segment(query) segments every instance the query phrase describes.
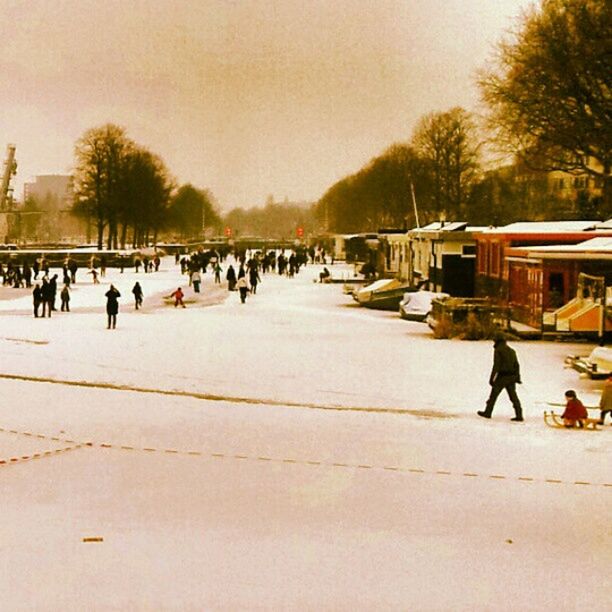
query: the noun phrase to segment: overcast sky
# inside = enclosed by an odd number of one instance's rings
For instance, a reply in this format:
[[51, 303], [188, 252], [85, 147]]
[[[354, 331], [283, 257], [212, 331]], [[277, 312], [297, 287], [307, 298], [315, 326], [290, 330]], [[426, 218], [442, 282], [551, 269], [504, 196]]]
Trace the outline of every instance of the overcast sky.
[[162, 156], [176, 180], [211, 189], [225, 211], [234, 206], [262, 205], [269, 193], [279, 200], [316, 200], [337, 180], [353, 172], [392, 143], [408, 139], [420, 115], [458, 105], [475, 110], [478, 100], [473, 71], [485, 63], [494, 42], [512, 25], [527, 0], [56, 0], [0, 0], [0, 151], [10, 142], [16, 144], [19, 173], [14, 185], [20, 198], [23, 182], [37, 174], [70, 173], [75, 142], [86, 129], [112, 121], [126, 128], [130, 137]]

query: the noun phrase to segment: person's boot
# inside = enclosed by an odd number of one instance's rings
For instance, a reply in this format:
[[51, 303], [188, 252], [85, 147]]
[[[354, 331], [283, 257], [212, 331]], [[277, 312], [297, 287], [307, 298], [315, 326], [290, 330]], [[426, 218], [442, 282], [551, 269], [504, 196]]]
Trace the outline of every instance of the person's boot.
[[477, 411], [477, 415], [478, 415], [484, 418], [490, 419], [491, 417], [491, 413], [489, 413], [485, 410], [486, 411]]
[[515, 409], [515, 417], [514, 417], [510, 420], [516, 422], [520, 422], [524, 421], [522, 414], [522, 410], [520, 407], [519, 409]]

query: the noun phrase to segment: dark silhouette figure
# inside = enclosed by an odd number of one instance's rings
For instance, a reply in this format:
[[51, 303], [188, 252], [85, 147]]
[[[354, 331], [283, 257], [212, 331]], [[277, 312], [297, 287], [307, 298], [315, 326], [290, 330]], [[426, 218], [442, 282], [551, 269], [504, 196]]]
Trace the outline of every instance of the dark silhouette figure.
[[236, 273], [234, 267], [230, 264], [227, 271], [226, 275], [226, 279], [228, 283], [228, 290], [230, 291], [234, 291], [236, 287]]
[[41, 289], [42, 301], [42, 317], [45, 317], [46, 312], [49, 319], [51, 316], [53, 296], [52, 289], [49, 282], [46, 278], [43, 278]]
[[70, 291], [67, 283], [63, 288], [60, 294], [61, 302], [61, 311], [70, 312], [70, 305], [69, 307], [70, 299]]
[[256, 294], [257, 285], [261, 280], [256, 266], [254, 266], [249, 269], [249, 275], [250, 289], [251, 293]]
[[70, 272], [71, 276], [71, 280], [73, 284], [76, 283], [76, 275], [78, 268], [78, 266], [75, 260], [71, 259], [69, 259], [68, 264], [68, 268]]
[[54, 274], [52, 278], [51, 278], [49, 282], [51, 299], [51, 310], [56, 311], [55, 303], [56, 299], [57, 289], [57, 281], [58, 275]]
[[135, 300], [135, 309], [137, 310], [142, 306], [143, 300], [143, 292], [139, 282], [136, 282], [132, 290]]
[[25, 262], [23, 266], [23, 278], [25, 282], [26, 288], [30, 288], [31, 286], [32, 275], [32, 271], [27, 262]]
[[523, 422], [522, 408], [518, 397], [516, 393], [516, 383], [521, 384], [520, 373], [520, 368], [516, 353], [513, 349], [507, 346], [505, 338], [498, 336], [494, 342], [494, 362], [489, 381], [491, 387], [491, 391], [484, 411], [478, 411], [478, 415], [486, 418], [490, 418], [496, 401], [502, 390], [506, 389], [515, 411], [515, 417], [510, 420]]
[[[40, 285], [36, 283], [33, 290], [33, 299], [34, 317], [38, 318], [38, 311], [40, 306], [43, 302], [43, 298], [42, 291]], [[43, 317], [44, 315], [44, 309], [43, 311]]]
[[116, 328], [116, 324], [118, 311], [119, 307], [118, 303], [118, 299], [120, 296], [119, 292], [111, 283], [109, 291], [107, 291], [105, 295], [107, 299], [106, 309], [107, 313], [108, 322], [107, 329]]

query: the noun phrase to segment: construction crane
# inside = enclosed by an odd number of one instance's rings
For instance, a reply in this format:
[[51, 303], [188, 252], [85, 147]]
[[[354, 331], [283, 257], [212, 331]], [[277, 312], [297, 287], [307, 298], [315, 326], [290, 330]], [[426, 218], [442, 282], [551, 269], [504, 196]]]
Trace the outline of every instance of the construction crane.
[[7, 157], [4, 163], [4, 168], [2, 176], [2, 182], [0, 188], [0, 211], [5, 211], [12, 201], [12, 189], [10, 185], [11, 179], [17, 172], [17, 163], [15, 159], [15, 154], [16, 146], [11, 144], [7, 145]]

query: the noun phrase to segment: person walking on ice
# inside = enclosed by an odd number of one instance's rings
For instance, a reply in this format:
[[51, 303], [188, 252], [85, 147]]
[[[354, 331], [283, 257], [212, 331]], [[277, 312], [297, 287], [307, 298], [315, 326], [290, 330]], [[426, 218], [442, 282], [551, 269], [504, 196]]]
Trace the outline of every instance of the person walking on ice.
[[65, 284], [60, 294], [61, 302], [61, 311], [70, 312], [70, 308], [69, 304], [70, 300], [70, 292], [68, 284]]
[[494, 361], [489, 380], [491, 388], [490, 394], [484, 411], [477, 411], [478, 415], [485, 418], [490, 418], [492, 414], [495, 403], [501, 391], [505, 389], [512, 403], [516, 415], [510, 420], [520, 422], [524, 420], [523, 417], [521, 404], [516, 392], [516, 384], [521, 384], [520, 371], [519, 363], [515, 351], [506, 344], [506, 340], [502, 335], [498, 335], [495, 339], [494, 344]]
[[240, 293], [241, 303], [245, 304], [246, 299], [249, 289], [245, 274], [238, 278], [236, 285]]
[[111, 283], [109, 290], [105, 295], [107, 299], [107, 303], [106, 307], [108, 322], [107, 329], [115, 329], [116, 327], [117, 316], [119, 307], [118, 302], [118, 298], [120, 297], [120, 293]]
[[141, 287], [138, 281], [137, 281], [134, 286], [132, 290], [133, 295], [135, 300], [135, 309], [138, 310], [142, 306], [143, 300], [143, 292]]
[[170, 297], [173, 297], [175, 300], [174, 307], [178, 307], [180, 305], [184, 308], [186, 307], [183, 301], [184, 293], [183, 293], [181, 288], [179, 287], [178, 286], [177, 290], [170, 294]]
[[612, 414], [612, 372], [605, 382], [599, 404], [600, 411], [600, 415], [599, 424], [602, 425], [604, 424], [606, 414]]
[[196, 269], [191, 272], [190, 277], [191, 282], [193, 286], [195, 294], [196, 293], [200, 293], [201, 276], [199, 270]]
[[214, 264], [214, 280], [215, 284], [220, 284], [221, 282], [221, 272], [223, 271], [218, 261]]
[[[36, 283], [33, 290], [33, 300], [34, 318], [38, 318], [39, 314], [38, 313], [40, 306], [43, 302], [43, 298], [42, 291], [40, 285]], [[43, 318], [44, 316], [44, 310], [43, 312]]]

